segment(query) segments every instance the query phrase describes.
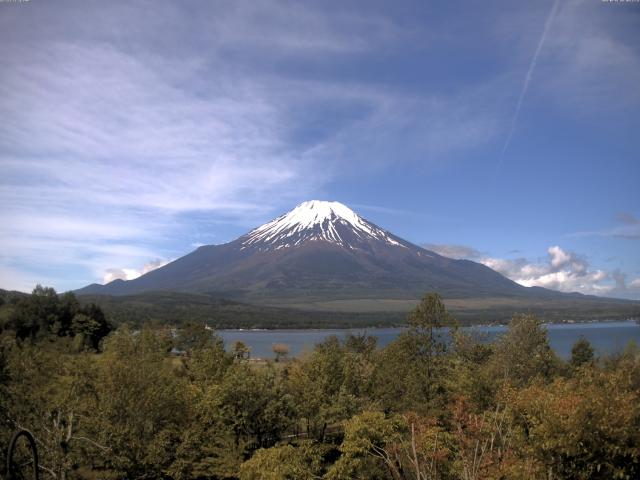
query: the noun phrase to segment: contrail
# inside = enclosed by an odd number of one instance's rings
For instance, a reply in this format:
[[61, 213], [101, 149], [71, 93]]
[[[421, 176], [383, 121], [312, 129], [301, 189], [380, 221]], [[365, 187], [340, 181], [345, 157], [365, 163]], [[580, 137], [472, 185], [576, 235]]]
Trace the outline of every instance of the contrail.
[[498, 169], [501, 167], [504, 156], [508, 148], [514, 132], [523, 101], [528, 89], [537, 61], [539, 55], [546, 38], [548, 31], [557, 11], [559, 3], [559, 0], [555, 0], [550, 12], [546, 20], [544, 28], [536, 49], [533, 56], [524, 80], [523, 87], [519, 96], [514, 115], [506, 140], [501, 152], [498, 164]]

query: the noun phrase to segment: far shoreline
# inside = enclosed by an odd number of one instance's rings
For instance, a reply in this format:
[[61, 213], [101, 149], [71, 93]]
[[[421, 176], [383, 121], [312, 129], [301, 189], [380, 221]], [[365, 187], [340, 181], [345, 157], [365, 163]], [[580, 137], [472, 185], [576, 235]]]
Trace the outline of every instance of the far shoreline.
[[[252, 332], [256, 333], [263, 332], [272, 332], [277, 331], [279, 332], [318, 331], [341, 330], [339, 331], [376, 329], [377, 330], [386, 329], [400, 329], [409, 328], [409, 324], [397, 325], [348, 326], [307, 327], [303, 325], [299, 327], [273, 328], [266, 327], [248, 328], [220, 328], [207, 324], [207, 326], [216, 332]], [[560, 325], [582, 325], [598, 323], [635, 323], [640, 327], [640, 318], [632, 318], [610, 319], [575, 320], [557, 321], [542, 321], [544, 327]], [[486, 323], [473, 323], [458, 325], [458, 328], [466, 329], [469, 328], [476, 328], [507, 327], [511, 321], [506, 322]]]

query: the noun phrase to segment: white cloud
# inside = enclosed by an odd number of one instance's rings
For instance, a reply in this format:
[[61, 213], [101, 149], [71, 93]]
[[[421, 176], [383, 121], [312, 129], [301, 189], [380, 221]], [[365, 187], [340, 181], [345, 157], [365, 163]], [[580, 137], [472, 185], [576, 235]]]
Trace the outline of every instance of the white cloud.
[[471, 247], [463, 245], [447, 244], [423, 244], [422, 246], [427, 249], [435, 252], [443, 256], [456, 259], [476, 259], [481, 257], [481, 252]]
[[559, 246], [553, 246], [548, 249], [548, 254], [549, 252], [551, 266], [555, 268], [560, 268], [568, 263], [571, 259], [571, 254], [562, 250]]
[[557, 246], [548, 247], [546, 259], [532, 260], [523, 257], [512, 259], [491, 257], [484, 255], [475, 248], [463, 245], [441, 244], [424, 244], [423, 247], [450, 258], [474, 260], [481, 263], [522, 285], [528, 287], [537, 286], [565, 292], [577, 292], [596, 295], [640, 299], [640, 277], [627, 282], [627, 275], [618, 269], [607, 271], [592, 267], [586, 257]]
[[165, 265], [170, 262], [166, 260], [157, 259], [144, 265], [140, 269], [128, 268], [110, 268], [105, 271], [102, 279], [104, 285], [117, 279], [128, 280], [132, 280]]
[[608, 272], [592, 268], [586, 258], [573, 252], [564, 249], [559, 246], [550, 246], [547, 252], [547, 258], [542, 261], [533, 262], [524, 258], [512, 259], [482, 258], [480, 262], [499, 272], [524, 286], [538, 286], [566, 292], [578, 292], [586, 294], [605, 295], [620, 295], [628, 288], [619, 271]]

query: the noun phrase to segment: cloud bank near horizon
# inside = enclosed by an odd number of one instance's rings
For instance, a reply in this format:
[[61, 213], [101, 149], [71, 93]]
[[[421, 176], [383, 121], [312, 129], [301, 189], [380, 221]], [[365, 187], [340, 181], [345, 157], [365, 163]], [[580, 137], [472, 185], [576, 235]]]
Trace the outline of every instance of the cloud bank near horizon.
[[637, 299], [640, 295], [640, 277], [631, 279], [618, 269], [607, 271], [595, 268], [591, 266], [586, 256], [564, 249], [557, 245], [548, 247], [546, 257], [532, 260], [527, 258], [521, 257], [511, 259], [490, 257], [474, 248], [462, 245], [434, 244], [425, 244], [424, 247], [441, 255], [457, 259], [466, 259], [476, 261], [493, 269], [514, 281], [526, 287], [537, 286], [565, 292], [577, 292], [590, 295], [609, 296]]

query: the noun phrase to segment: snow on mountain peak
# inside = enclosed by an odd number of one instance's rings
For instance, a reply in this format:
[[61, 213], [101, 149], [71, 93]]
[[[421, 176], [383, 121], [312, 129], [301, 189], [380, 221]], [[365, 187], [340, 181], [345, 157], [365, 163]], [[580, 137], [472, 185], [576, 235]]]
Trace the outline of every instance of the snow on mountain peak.
[[321, 224], [326, 220], [330, 220], [335, 217], [340, 218], [353, 225], [357, 225], [362, 222], [359, 216], [345, 205], [338, 202], [312, 200], [301, 203], [292, 210], [280, 218], [288, 224], [297, 224], [304, 228], [308, 228], [317, 224]]
[[352, 210], [343, 204], [338, 202], [312, 200], [301, 203], [287, 213], [249, 232], [242, 243], [243, 248], [251, 245], [266, 249], [279, 249], [299, 245], [307, 241], [325, 241], [353, 248], [353, 241], [345, 237], [346, 230], [350, 232], [349, 236], [359, 240], [372, 239], [381, 240], [393, 245], [402, 246], [399, 242], [390, 237], [388, 233], [363, 219]]

